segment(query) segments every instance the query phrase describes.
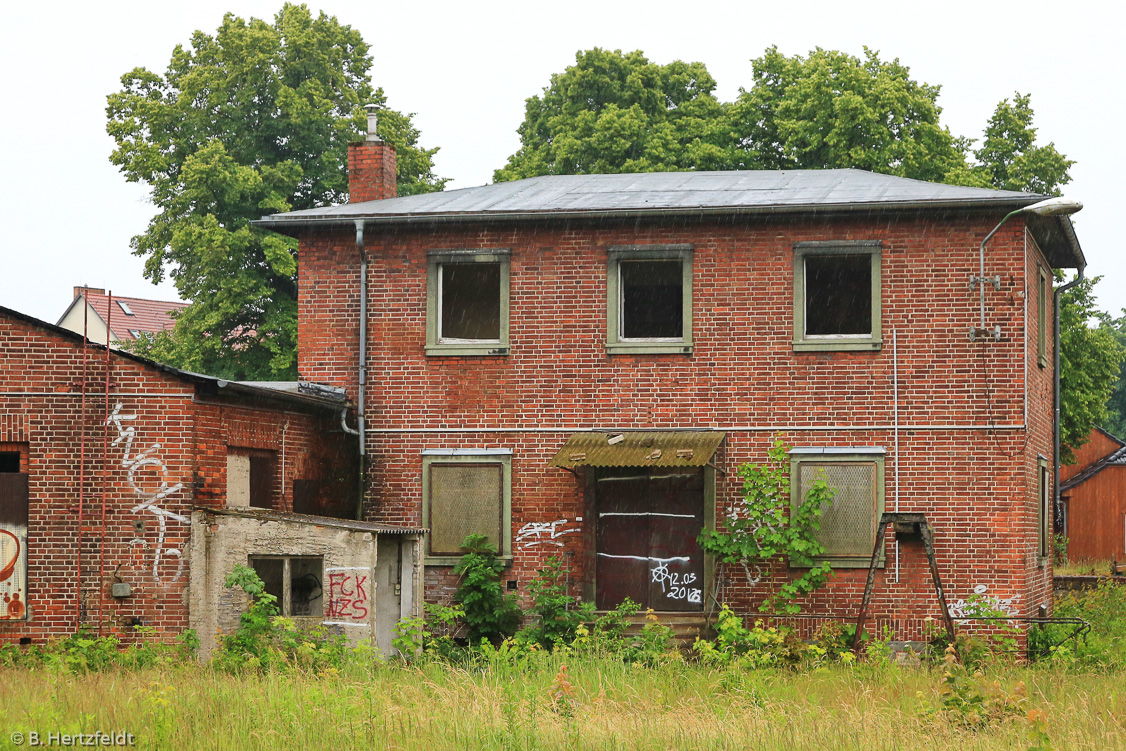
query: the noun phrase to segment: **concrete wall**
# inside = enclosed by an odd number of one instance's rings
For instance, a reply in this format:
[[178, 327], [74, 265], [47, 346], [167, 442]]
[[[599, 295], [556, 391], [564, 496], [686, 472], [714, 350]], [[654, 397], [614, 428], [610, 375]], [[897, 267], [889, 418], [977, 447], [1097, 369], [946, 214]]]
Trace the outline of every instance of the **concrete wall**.
[[[319, 625], [347, 637], [349, 644], [368, 643], [391, 655], [391, 631], [400, 618], [421, 613], [421, 593], [417, 535], [383, 534], [370, 529], [327, 526], [300, 520], [272, 518], [250, 510], [237, 514], [214, 513], [199, 509], [192, 514], [189, 598], [190, 623], [201, 639], [201, 657], [206, 657], [217, 645], [219, 636], [237, 629], [240, 614], [246, 610], [249, 601], [241, 589], [225, 587], [225, 579], [237, 565], [248, 565], [249, 556], [323, 556], [323, 615], [293, 618], [302, 627], [311, 628]], [[401, 572], [401, 579], [392, 580], [387, 574], [391, 571]], [[397, 561], [387, 560], [393, 548]]]

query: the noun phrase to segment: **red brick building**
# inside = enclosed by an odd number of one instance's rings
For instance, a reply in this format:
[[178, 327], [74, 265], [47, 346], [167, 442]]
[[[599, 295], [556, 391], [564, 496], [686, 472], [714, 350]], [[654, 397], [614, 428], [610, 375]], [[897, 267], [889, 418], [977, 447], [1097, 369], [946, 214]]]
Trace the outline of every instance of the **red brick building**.
[[[286, 613], [374, 629], [374, 620], [356, 624], [332, 612], [346, 610], [330, 593], [334, 554], [355, 576], [357, 554], [374, 568], [376, 537], [410, 531], [341, 520], [356, 518], [356, 438], [345, 430], [345, 413], [350, 407], [341, 391], [304, 384], [237, 383], [180, 371], [101, 345], [85, 344], [81, 335], [0, 307], [0, 643], [37, 643], [84, 628], [125, 630], [132, 625], [152, 626], [159, 637], [170, 638], [197, 622], [230, 627], [238, 615], [190, 611], [188, 599], [216, 603], [233, 563], [251, 564], [276, 574], [271, 582]], [[347, 612], [372, 617], [375, 609], [366, 602]], [[316, 584], [301, 601], [296, 581]], [[223, 566], [208, 560], [221, 546]], [[193, 510], [210, 510], [193, 525]]]
[[[449, 567], [466, 532], [486, 532], [510, 561], [508, 587], [520, 593], [549, 556], [563, 556], [573, 590], [605, 609], [626, 595], [659, 611], [703, 611], [723, 600], [747, 612], [794, 570], [781, 564], [767, 571], [717, 565], [700, 551], [695, 536], [739, 510], [741, 464], [762, 462], [775, 435], [789, 443], [795, 495], [822, 472], [838, 492], [821, 532], [837, 574], [802, 605], [804, 612], [852, 618], [857, 612], [880, 511], [924, 512], [937, 533], [937, 560], [953, 610], [975, 590], [1024, 616], [1051, 602], [1049, 539], [1053, 454], [1052, 269], [1082, 267], [1084, 259], [1068, 218], [1011, 213], [1039, 202], [1043, 196], [926, 183], [853, 170], [553, 176], [399, 199], [356, 178], [387, 173], [372, 164], [390, 149], [371, 137], [353, 148], [353, 195], [377, 200], [266, 217], [259, 224], [299, 238], [299, 370], [302, 378], [342, 387], [360, 404], [366, 469], [366, 519], [428, 527], [427, 598], [445, 600], [454, 584]], [[940, 615], [922, 549], [889, 536], [870, 614], [905, 638], [920, 638], [926, 618]], [[981, 242], [1004, 220], [979, 257]]]

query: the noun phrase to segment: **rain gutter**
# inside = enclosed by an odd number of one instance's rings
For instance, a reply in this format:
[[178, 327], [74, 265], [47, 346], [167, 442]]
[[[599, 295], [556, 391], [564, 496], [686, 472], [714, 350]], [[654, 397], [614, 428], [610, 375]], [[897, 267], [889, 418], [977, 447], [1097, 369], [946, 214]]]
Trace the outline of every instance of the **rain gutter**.
[[359, 483], [356, 507], [356, 520], [363, 520], [363, 502], [366, 484], [366, 451], [365, 406], [367, 359], [367, 295], [368, 261], [364, 247], [364, 219], [354, 220], [356, 238], [356, 247], [360, 260], [360, 274], [359, 293], [360, 297], [359, 322], [358, 386], [357, 410], [359, 471]]

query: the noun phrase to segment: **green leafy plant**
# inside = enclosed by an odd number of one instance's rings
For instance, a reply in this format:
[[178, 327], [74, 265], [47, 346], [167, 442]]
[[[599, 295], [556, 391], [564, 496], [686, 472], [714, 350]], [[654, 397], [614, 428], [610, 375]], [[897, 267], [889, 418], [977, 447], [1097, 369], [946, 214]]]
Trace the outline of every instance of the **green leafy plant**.
[[724, 529], [704, 530], [699, 538], [702, 549], [725, 563], [765, 566], [777, 561], [788, 561], [792, 567], [805, 569], [800, 576], [781, 585], [777, 591], [767, 596], [759, 608], [763, 611], [798, 613], [801, 607], [794, 600], [818, 589], [832, 572], [829, 562], [815, 560], [826, 552], [817, 537], [824, 509], [830, 505], [835, 493], [824, 479], [815, 480], [797, 508], [791, 510], [791, 493], [788, 457], [789, 446], [778, 436], [768, 451], [767, 463], [761, 465], [745, 464], [738, 469], [743, 482], [743, 499], [729, 508], [724, 521]]
[[471, 534], [466, 537], [462, 545], [465, 553], [453, 571], [461, 576], [455, 599], [463, 608], [470, 644], [479, 643], [483, 638], [495, 643], [514, 634], [522, 618], [522, 613], [515, 595], [505, 595], [500, 579], [504, 564], [498, 557], [496, 547], [490, 543], [485, 535]]
[[246, 593], [250, 600], [249, 608], [241, 614], [239, 626], [234, 632], [223, 637], [221, 657], [230, 657], [244, 660], [256, 666], [265, 658], [274, 629], [272, 618], [278, 614], [277, 598], [266, 591], [264, 583], [253, 568], [243, 565], [236, 565], [224, 581], [227, 587], [239, 587]]
[[1069, 539], [1067, 535], [1058, 532], [1054, 537], [1052, 550], [1053, 554], [1053, 565], [1058, 566], [1065, 565], [1068, 561], [1068, 553]]
[[522, 637], [531, 640], [548, 649], [573, 642], [579, 625], [593, 617], [595, 604], [588, 602], [577, 602], [577, 598], [569, 593], [566, 582], [566, 571], [560, 558], [551, 556], [527, 587], [532, 601], [530, 612], [537, 619], [520, 633]]

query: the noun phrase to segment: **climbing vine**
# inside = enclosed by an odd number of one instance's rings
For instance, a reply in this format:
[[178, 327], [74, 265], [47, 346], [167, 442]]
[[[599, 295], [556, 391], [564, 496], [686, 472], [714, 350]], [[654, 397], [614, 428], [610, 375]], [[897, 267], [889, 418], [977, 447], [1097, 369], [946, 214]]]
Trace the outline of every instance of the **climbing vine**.
[[800, 576], [784, 584], [762, 602], [759, 610], [792, 613], [800, 612], [800, 607], [794, 600], [818, 589], [830, 575], [831, 567], [828, 562], [815, 560], [826, 552], [817, 538], [823, 512], [832, 502], [835, 492], [822, 477], [812, 482], [806, 496], [795, 509], [791, 509], [791, 486], [788, 454], [790, 447], [777, 435], [767, 453], [765, 464], [744, 464], [737, 470], [743, 481], [743, 497], [728, 507], [721, 529], [703, 531], [699, 540], [704, 551], [716, 556], [720, 562], [742, 564], [750, 576], [751, 567], [761, 571], [777, 560], [788, 561], [790, 566], [805, 570]]

